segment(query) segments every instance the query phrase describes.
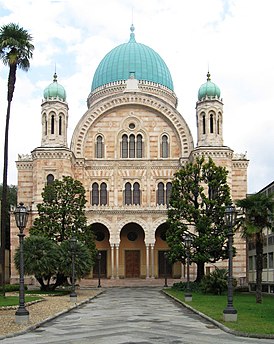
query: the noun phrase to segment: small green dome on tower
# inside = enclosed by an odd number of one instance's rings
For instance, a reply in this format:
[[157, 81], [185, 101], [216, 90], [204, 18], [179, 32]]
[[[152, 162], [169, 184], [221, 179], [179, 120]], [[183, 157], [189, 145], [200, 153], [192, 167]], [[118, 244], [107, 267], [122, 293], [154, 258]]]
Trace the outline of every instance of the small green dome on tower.
[[66, 99], [66, 92], [63, 86], [58, 83], [57, 80], [57, 76], [56, 72], [54, 73], [53, 82], [49, 86], [45, 88], [44, 93], [44, 99], [55, 98], [57, 98], [63, 101], [67, 100]]
[[220, 98], [220, 93], [221, 95], [220, 89], [217, 85], [212, 82], [211, 83], [210, 74], [208, 71], [207, 76], [207, 82], [200, 86], [198, 93], [198, 99], [199, 101], [206, 97], [215, 97]]
[[129, 42], [120, 45], [111, 50], [101, 61], [96, 70], [93, 79], [91, 90], [92, 91], [99, 87], [113, 82], [127, 80], [133, 75], [135, 79], [145, 81], [153, 82], [165, 86], [173, 91], [173, 83], [169, 69], [159, 54], [149, 47], [143, 44], [136, 42], [134, 31], [135, 29], [133, 24], [130, 29], [131, 30]]

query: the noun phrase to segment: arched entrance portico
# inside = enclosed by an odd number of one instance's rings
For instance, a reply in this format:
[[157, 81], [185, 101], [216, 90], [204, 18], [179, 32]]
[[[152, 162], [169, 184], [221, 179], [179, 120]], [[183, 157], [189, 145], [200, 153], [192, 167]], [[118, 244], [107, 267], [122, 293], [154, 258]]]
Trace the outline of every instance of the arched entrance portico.
[[[166, 222], [161, 224], [157, 227], [155, 234], [155, 267], [157, 272], [156, 277], [161, 278], [165, 277], [165, 252], [168, 252], [169, 248], [167, 243], [166, 240], [166, 232], [168, 228], [168, 226]], [[167, 277], [172, 278], [176, 278], [181, 277], [181, 266], [179, 263], [171, 264], [167, 259], [166, 264], [166, 271]]]
[[[110, 247], [109, 240], [110, 236], [108, 228], [104, 225], [100, 223], [94, 223], [91, 227], [94, 233], [95, 237], [96, 246], [97, 250], [101, 253], [100, 266], [100, 274], [102, 278], [107, 278], [109, 273], [108, 272], [108, 266], [110, 266]], [[93, 278], [98, 278], [99, 267], [99, 263], [97, 259], [93, 268]]]
[[120, 233], [120, 262], [119, 273], [120, 277], [125, 278], [146, 278], [146, 248], [144, 240], [145, 238], [145, 234], [143, 228], [137, 223], [132, 222], [125, 225], [122, 229]]

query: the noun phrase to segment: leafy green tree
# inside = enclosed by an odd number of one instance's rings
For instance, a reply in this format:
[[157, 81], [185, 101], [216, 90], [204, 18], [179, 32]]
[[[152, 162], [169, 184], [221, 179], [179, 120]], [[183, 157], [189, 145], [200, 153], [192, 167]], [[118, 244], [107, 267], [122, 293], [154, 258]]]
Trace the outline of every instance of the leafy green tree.
[[3, 289], [4, 291], [5, 279], [4, 280], [5, 273], [5, 239], [6, 225], [8, 221], [7, 200], [7, 185], [8, 163], [8, 141], [9, 127], [11, 104], [14, 92], [16, 80], [16, 74], [17, 68], [28, 71], [30, 64], [30, 59], [32, 58], [34, 47], [31, 42], [32, 38], [29, 33], [17, 24], [12, 23], [4, 25], [0, 28], [0, 59], [2, 60], [3, 64], [9, 66], [8, 85], [7, 99], [8, 103], [7, 107], [5, 131], [4, 148], [3, 176], [3, 180], [1, 216], [1, 226], [2, 268], [2, 279]]
[[[53, 290], [59, 285], [56, 283], [52, 283], [53, 280], [57, 281], [57, 277], [58, 273], [62, 273], [66, 278], [71, 277], [72, 271], [72, 250], [70, 241], [67, 240], [61, 243], [60, 245], [48, 238], [43, 236], [39, 236], [31, 235], [24, 240], [24, 267], [26, 275], [34, 275], [37, 280], [40, 284], [42, 290]], [[89, 273], [93, 264], [92, 258], [88, 248], [82, 243], [76, 241], [74, 250], [75, 258], [75, 265], [76, 277], [80, 279]], [[17, 249], [14, 258], [16, 268], [19, 270], [20, 265], [19, 261], [20, 257], [20, 252], [18, 247]]]
[[[75, 257], [75, 276], [79, 279], [87, 275], [90, 271], [94, 262], [90, 253], [86, 245], [76, 240], [74, 251]], [[60, 253], [59, 270], [67, 276], [71, 276], [72, 268], [72, 259], [73, 249], [70, 241], [63, 241], [60, 246]]]
[[263, 259], [263, 230], [268, 228], [272, 229], [273, 227], [272, 221], [273, 217], [273, 213], [274, 205], [273, 195], [268, 196], [262, 193], [257, 193], [248, 196], [244, 199], [238, 200], [236, 204], [240, 207], [243, 208], [245, 216], [242, 219], [242, 233], [244, 237], [252, 240], [253, 239], [255, 240], [256, 252], [256, 303], [262, 303], [262, 281]]
[[[65, 175], [62, 180], [55, 180], [53, 183], [46, 186], [42, 194], [43, 202], [37, 206], [39, 216], [35, 219], [32, 228], [29, 230], [31, 235], [45, 236], [59, 244], [74, 237], [79, 241], [83, 242], [88, 248], [93, 260], [96, 254], [96, 247], [93, 233], [89, 226], [87, 226], [87, 220], [85, 214], [85, 207], [86, 201], [85, 194], [85, 190], [81, 182]], [[66, 281], [66, 276], [60, 271], [57, 276], [56, 284], [60, 285]]]
[[186, 248], [183, 244], [185, 235], [189, 234], [192, 238], [191, 261], [197, 263], [197, 276], [196, 281], [199, 283], [204, 275], [204, 267], [205, 263], [209, 262], [213, 263], [219, 260], [227, 257], [227, 230], [224, 224], [224, 213], [226, 206], [231, 203], [229, 187], [227, 183], [227, 172], [224, 167], [216, 166], [211, 157], [206, 162], [204, 157], [200, 157], [193, 162], [188, 163], [179, 170], [175, 175], [172, 184], [172, 190], [169, 202], [168, 217], [167, 243], [170, 247], [169, 258], [172, 261], [180, 261], [185, 262], [186, 256]]
[[[53, 277], [57, 275], [60, 259], [60, 252], [59, 245], [53, 241], [48, 238], [41, 236], [37, 236], [33, 235], [26, 238], [23, 243], [24, 251], [24, 268], [25, 274], [30, 275], [34, 275], [37, 280], [40, 284], [42, 290], [50, 290], [50, 282]], [[14, 261], [18, 271], [20, 267], [20, 257], [19, 246], [15, 251]]]

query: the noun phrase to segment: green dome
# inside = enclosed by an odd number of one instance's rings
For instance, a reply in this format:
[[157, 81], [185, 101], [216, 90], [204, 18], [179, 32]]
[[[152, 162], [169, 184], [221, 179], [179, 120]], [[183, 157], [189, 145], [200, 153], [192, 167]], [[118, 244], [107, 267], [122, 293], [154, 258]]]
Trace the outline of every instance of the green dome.
[[207, 74], [207, 82], [203, 84], [200, 88], [198, 92], [198, 99], [199, 101], [206, 97], [215, 97], [220, 98], [220, 89], [217, 85], [212, 82], [211, 81], [209, 71]]
[[66, 99], [66, 92], [63, 86], [57, 83], [57, 75], [55, 72], [54, 76], [53, 81], [44, 91], [44, 99], [53, 98], [59, 98], [60, 100], [65, 101]]
[[126, 80], [130, 78], [130, 75], [134, 75], [134, 78], [138, 80], [143, 80], [157, 83], [167, 87], [168, 88], [173, 91], [173, 82], [168, 68], [162, 58], [154, 50], [147, 46], [136, 42], [134, 31], [134, 27], [132, 24], [130, 38], [129, 42], [120, 45], [110, 51], [103, 59], [98, 66], [94, 75], [91, 89], [92, 91], [98, 87], [116, 81]]

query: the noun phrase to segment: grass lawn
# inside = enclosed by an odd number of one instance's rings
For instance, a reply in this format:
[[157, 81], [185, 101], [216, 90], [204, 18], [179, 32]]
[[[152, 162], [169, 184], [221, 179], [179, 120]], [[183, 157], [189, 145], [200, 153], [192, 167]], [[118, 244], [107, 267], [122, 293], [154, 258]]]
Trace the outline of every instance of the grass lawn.
[[263, 295], [263, 304], [256, 304], [255, 299], [255, 295], [251, 294], [235, 293], [233, 299], [233, 304], [238, 313], [238, 317], [237, 322], [223, 322], [223, 311], [227, 304], [227, 296], [225, 295], [217, 296], [219, 295], [202, 294], [194, 292], [192, 294], [192, 302], [184, 302], [184, 291], [177, 291], [170, 289], [164, 290], [169, 294], [191, 306], [193, 308], [222, 323], [227, 327], [234, 330], [243, 332], [261, 334], [274, 334], [274, 297], [270, 295]]
[[[19, 304], [19, 296], [5, 296], [7, 297], [0, 296], [0, 309], [1, 307], [10, 306], [18, 306]], [[41, 297], [27, 296], [25, 298], [25, 302], [30, 302], [35, 301], [41, 299]]]

